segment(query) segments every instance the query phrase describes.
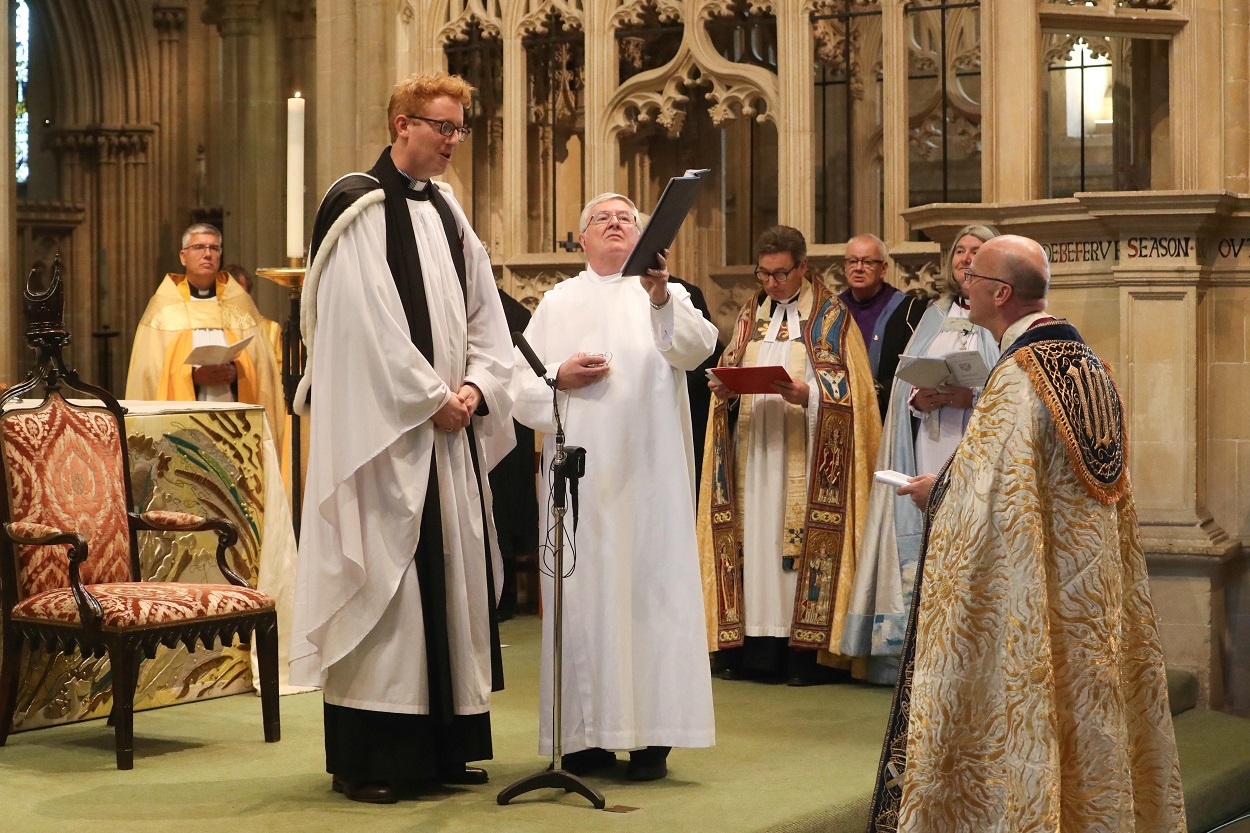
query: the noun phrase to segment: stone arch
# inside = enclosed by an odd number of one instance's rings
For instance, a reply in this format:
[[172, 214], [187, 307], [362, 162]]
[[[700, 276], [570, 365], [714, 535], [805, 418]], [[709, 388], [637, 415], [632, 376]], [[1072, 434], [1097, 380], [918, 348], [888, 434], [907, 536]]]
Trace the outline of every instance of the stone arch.
[[[606, 117], [601, 123], [602, 141], [613, 145], [620, 133], [635, 129], [638, 122], [654, 121], [673, 132], [678, 131], [684, 121], [686, 104], [694, 87], [708, 87], [705, 97], [714, 104], [709, 111], [715, 125], [736, 117], [753, 117], [762, 122], [774, 120], [779, 98], [777, 75], [763, 68], [731, 62], [718, 54], [704, 25], [708, 18], [724, 7], [724, 0], [708, 0], [697, 6], [695, 17], [684, 26], [681, 44], [676, 55], [664, 66], [638, 74], [619, 86], [609, 100]], [[633, 13], [635, 8], [622, 6], [614, 17]]]
[[150, 123], [154, 120], [149, 43], [142, 10], [138, 0], [100, 0], [91, 3], [61, 2], [54, 0], [29, 0], [33, 21], [46, 27], [48, 47], [52, 48], [54, 80], [61, 92], [58, 120], [63, 124], [120, 124]]
[[[158, 274], [160, 218], [173, 211], [158, 187], [157, 162], [162, 157], [158, 75], [154, 70], [154, 19], [146, 16], [140, 0], [102, 0], [86, 3], [52, 0], [28, 0], [39, 47], [45, 49], [49, 76], [45, 82], [55, 89], [51, 99], [51, 125], [43, 133], [54, 158], [58, 195], [51, 208], [63, 216], [71, 214], [82, 218], [62, 240], [75, 291], [69, 299], [69, 323], [77, 334], [75, 360], [94, 378], [92, 331], [107, 328], [120, 332], [112, 347], [112, 370], [101, 382], [116, 389], [124, 380], [130, 337], [151, 291], [154, 275]], [[49, 206], [27, 211], [19, 201], [19, 223], [35, 237]], [[33, 252], [19, 251], [17, 267], [22, 272]]]

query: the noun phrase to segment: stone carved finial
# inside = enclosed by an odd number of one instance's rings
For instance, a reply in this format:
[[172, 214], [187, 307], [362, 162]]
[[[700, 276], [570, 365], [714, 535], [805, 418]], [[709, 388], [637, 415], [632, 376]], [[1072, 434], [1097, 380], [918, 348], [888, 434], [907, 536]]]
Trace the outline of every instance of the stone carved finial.
[[495, 40], [501, 39], [502, 15], [497, 0], [453, 0], [448, 5], [448, 13], [435, 38], [436, 45], [444, 46], [451, 42], [463, 42], [469, 40], [471, 27], [476, 23], [480, 29], [480, 38]]
[[618, 8], [611, 16], [609, 24], [613, 30], [635, 26], [642, 26], [646, 24], [649, 11], [653, 13], [657, 23], [673, 23], [682, 21], [682, 8], [680, 3], [675, 0], [618, 0], [619, 4]]
[[528, 0], [527, 11], [517, 28], [518, 36], [556, 34], [550, 30], [553, 23], [559, 23], [561, 32], [567, 33], [584, 30], [583, 10], [581, 0]]
[[694, 18], [704, 23], [714, 17], [722, 17], [731, 16], [744, 12], [750, 16], [775, 14], [774, 0], [703, 0], [697, 5]]

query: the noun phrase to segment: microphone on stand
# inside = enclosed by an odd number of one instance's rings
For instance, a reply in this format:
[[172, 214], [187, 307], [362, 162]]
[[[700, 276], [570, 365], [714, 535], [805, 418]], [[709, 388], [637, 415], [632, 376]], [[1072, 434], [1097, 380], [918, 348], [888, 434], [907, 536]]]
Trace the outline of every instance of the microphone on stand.
[[550, 385], [554, 385], [553, 381], [547, 378], [545, 366], [539, 359], [521, 332], [513, 331], [511, 337], [514, 344], [520, 351], [536, 374]]
[[555, 451], [551, 467], [555, 566], [552, 572], [553, 583], [552, 702], [552, 761], [548, 769], [514, 782], [498, 794], [497, 803], [504, 806], [519, 795], [538, 789], [554, 788], [577, 793], [589, 800], [596, 809], [605, 809], [606, 801], [602, 794], [562, 768], [562, 660], [564, 553], [564, 518], [567, 510], [565, 501], [566, 487], [573, 497], [574, 531], [577, 523], [577, 480], [585, 475], [585, 449], [564, 444], [565, 437], [559, 409], [558, 392], [555, 380], [547, 376], [545, 367], [522, 334], [514, 331], [510, 334], [514, 344], [537, 375], [549, 385], [552, 391], [552, 408], [555, 427]]

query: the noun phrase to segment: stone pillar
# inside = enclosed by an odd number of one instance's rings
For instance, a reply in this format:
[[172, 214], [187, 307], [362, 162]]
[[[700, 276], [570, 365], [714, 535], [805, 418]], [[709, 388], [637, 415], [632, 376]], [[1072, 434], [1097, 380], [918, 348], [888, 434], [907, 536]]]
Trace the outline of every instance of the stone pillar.
[[[149, 163], [156, 128], [146, 125], [126, 125], [113, 127], [97, 126], [58, 130], [52, 134], [52, 146], [59, 156], [63, 191], [76, 196], [86, 205], [88, 250], [95, 262], [80, 265], [78, 279], [94, 274], [95, 296], [75, 302], [76, 318], [90, 320], [100, 329], [115, 328], [123, 334], [113, 349], [113, 378], [97, 380], [101, 385], [118, 392], [123, 390], [134, 328], [152, 293], [156, 277], [157, 228], [151, 221], [157, 197], [155, 166]], [[83, 368], [91, 366], [82, 360], [93, 355], [88, 333], [81, 333], [75, 359]]]
[[[1172, 38], [1169, 61], [1169, 117], [1172, 122], [1172, 187], [1179, 189], [1224, 189], [1224, 155], [1239, 150], [1223, 145], [1218, 127], [1223, 121], [1225, 102], [1232, 93], [1234, 85], [1225, 86], [1225, 63], [1211, 57], [1220, 55], [1222, 46], [1237, 28], [1223, 29], [1223, 6], [1235, 6], [1220, 0], [1178, 0], [1173, 8], [1189, 16], [1188, 23]], [[1244, 55], [1246, 31], [1243, 24], [1241, 50]], [[1234, 78], [1238, 75], [1238, 66], [1228, 66]], [[1244, 60], [1240, 69], [1241, 78], [1246, 77]], [[1153, 181], [1153, 188], [1169, 187]], [[1212, 92], [1223, 90], [1223, 95]], [[1243, 94], [1242, 107], [1246, 106]]]
[[261, 0], [222, 0], [217, 23], [221, 38], [221, 68], [222, 104], [218, 126], [221, 143], [218, 156], [223, 208], [224, 258], [243, 260], [256, 249], [255, 233], [243, 222], [248, 215], [244, 207], [249, 201], [248, 169], [254, 165], [254, 155], [249, 142], [253, 135], [254, 122], [251, 95], [254, 91], [255, 72], [258, 68], [258, 48]]
[[156, 113], [155, 118], [161, 127], [156, 140], [160, 187], [154, 195], [159, 209], [152, 214], [163, 220], [157, 230], [158, 252], [170, 252], [179, 246], [181, 232], [187, 224], [188, 206], [192, 204], [192, 177], [196, 172], [187, 165], [191, 156], [186, 146], [188, 111], [199, 103], [188, 97], [185, 82], [188, 74], [186, 41], [187, 3], [164, 0], [153, 7], [153, 22], [157, 36], [154, 85]]
[[[1043, 169], [1042, 138], [1045, 127], [1042, 121], [1041, 92], [1041, 35], [1036, 0], [987, 0], [980, 5], [982, 41], [982, 101], [986, 103], [982, 111], [982, 201], [994, 202], [1034, 199], [1042, 195], [1041, 176]], [[906, 158], [906, 146], [901, 155]]]
[[[524, 207], [528, 205], [527, 184], [527, 121], [526, 113], [527, 91], [527, 57], [518, 29], [520, 22], [514, 3], [513, 15], [505, 17], [503, 49], [503, 173], [502, 192], [504, 204], [513, 208], [503, 214], [503, 248], [499, 261], [511, 260], [526, 252], [527, 212]], [[511, 290], [511, 284], [506, 282], [505, 287]]]
[[392, 3], [381, 0], [318, 0], [316, 19], [316, 81], [318, 97], [315, 128], [317, 152], [315, 193], [318, 198], [342, 174], [370, 168], [381, 149], [389, 144], [386, 111], [395, 72]]
[[223, 179], [223, 198], [226, 259], [250, 265], [282, 263], [285, 256], [282, 191], [269, 185], [283, 168], [285, 131], [277, 94], [280, 53], [276, 18], [272, 15], [262, 16], [262, 0], [222, 0], [218, 24], [222, 41], [221, 175]]
[[[109, 323], [100, 317], [100, 310], [107, 306], [109, 287], [107, 268], [101, 276], [100, 269], [101, 260], [97, 242], [100, 195], [89, 170], [92, 166], [88, 139], [81, 131], [59, 130], [49, 134], [49, 147], [55, 153], [62, 194], [71, 195], [82, 208], [83, 221], [74, 234], [75, 255], [70, 276], [71, 285], [67, 285], [67, 321], [72, 333], [81, 334], [70, 345], [71, 359], [85, 375], [96, 363], [81, 360], [86, 356], [80, 351], [91, 350], [90, 333]], [[113, 371], [124, 384], [125, 369], [122, 358], [128, 354], [134, 331], [118, 339], [113, 352]], [[76, 296], [71, 294], [72, 282], [89, 282], [89, 290]], [[98, 379], [92, 371], [88, 380], [108, 387], [108, 380]]]
[[1242, 1], [1223, 4], [1223, 77], [1218, 79], [1216, 89], [1223, 89], [1223, 144], [1224, 150], [1222, 189], [1242, 193], [1250, 193], [1250, 2]]
[[608, 132], [602, 126], [608, 115], [607, 105], [617, 87], [618, 67], [618, 50], [610, 19], [611, 3], [587, 3], [583, 13], [585, 65], [584, 69], [585, 121], [584, 135], [586, 146], [584, 191], [588, 199], [599, 193], [619, 190], [616, 175], [619, 164], [619, 142], [614, 138], [604, 138]]
[[907, 89], [908, 61], [907, 33], [904, 13], [906, 0], [882, 0], [882, 29], [883, 51], [882, 69], [884, 80], [882, 98], [883, 189], [884, 215], [881, 236], [893, 250], [895, 245], [909, 239], [909, 226], [901, 212], [909, 206], [909, 153]]
[[812, 79], [815, 62], [812, 26], [807, 5], [799, 0], [780, 0], [776, 5], [778, 91], [780, 107], [775, 119], [778, 145], [778, 222], [795, 227], [810, 235], [815, 227], [815, 191], [812, 174], [815, 169], [813, 100]]

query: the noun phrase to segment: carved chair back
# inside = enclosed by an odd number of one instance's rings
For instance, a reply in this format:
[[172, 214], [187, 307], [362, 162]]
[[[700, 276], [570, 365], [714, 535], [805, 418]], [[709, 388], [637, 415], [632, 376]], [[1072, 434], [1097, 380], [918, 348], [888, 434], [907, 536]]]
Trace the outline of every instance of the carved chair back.
[[[83, 584], [140, 581], [138, 551], [126, 514], [133, 505], [122, 406], [106, 389], [83, 381], [63, 361], [62, 350], [72, 339], [63, 322], [63, 275], [59, 255], [50, 267], [46, 289], [37, 288], [42, 267], [33, 268], [23, 294], [27, 342], [37, 353], [37, 363], [26, 379], [0, 394], [0, 523], [17, 522], [79, 530], [88, 545], [88, 560], [79, 567]], [[37, 546], [13, 545], [11, 556], [0, 547], [0, 600], [5, 618], [16, 603], [42, 591], [69, 586], [69, 568], [65, 545]], [[66, 390], [101, 403], [87, 406], [66, 400]], [[32, 408], [25, 400], [42, 391], [44, 399]]]
[[[38, 407], [6, 411], [0, 418], [0, 455], [3, 459], [4, 520], [77, 530], [87, 542], [89, 557], [82, 565], [80, 575], [84, 585], [139, 580], [128, 520], [126, 443], [117, 416], [105, 407], [84, 407], [66, 401], [60, 393], [52, 390]], [[64, 545], [45, 546], [16, 546], [16, 600], [70, 584]]]

